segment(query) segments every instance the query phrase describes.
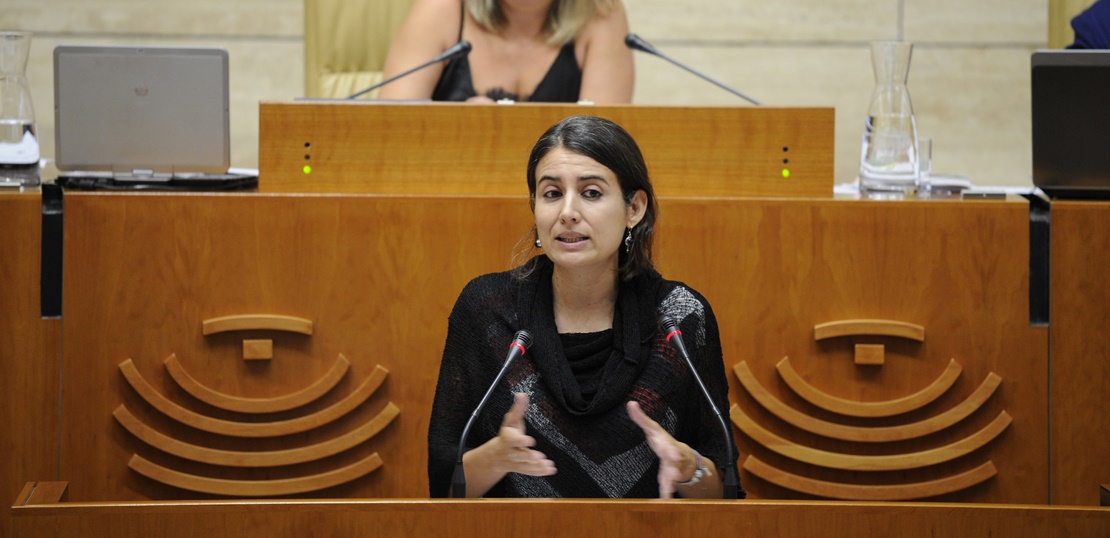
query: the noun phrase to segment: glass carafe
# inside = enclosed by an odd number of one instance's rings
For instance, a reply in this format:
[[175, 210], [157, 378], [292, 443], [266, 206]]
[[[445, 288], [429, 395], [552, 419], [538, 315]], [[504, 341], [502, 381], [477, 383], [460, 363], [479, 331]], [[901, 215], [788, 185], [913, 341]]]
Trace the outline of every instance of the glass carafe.
[[859, 177], [859, 190], [862, 195], [872, 198], [902, 197], [915, 192], [919, 173], [916, 124], [909, 94], [906, 84], [912, 51], [912, 43], [897, 41], [873, 42], [871, 47], [875, 84], [863, 131]]
[[31, 96], [25, 72], [31, 40], [31, 33], [0, 31], [0, 181], [27, 183], [30, 177], [26, 172], [33, 171], [36, 179], [40, 153]]

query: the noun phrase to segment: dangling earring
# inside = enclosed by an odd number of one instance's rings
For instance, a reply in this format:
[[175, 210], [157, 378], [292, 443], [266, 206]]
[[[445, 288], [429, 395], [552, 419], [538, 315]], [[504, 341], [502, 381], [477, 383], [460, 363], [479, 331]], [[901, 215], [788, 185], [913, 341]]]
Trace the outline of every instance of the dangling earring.
[[626, 238], [625, 236], [624, 242], [625, 252], [628, 253], [630, 252], [633, 240], [632, 234], [632, 230], [629, 228], [626, 233]]
[[535, 247], [538, 248], [542, 248], [542, 246], [540, 240], [537, 238], [534, 243]]

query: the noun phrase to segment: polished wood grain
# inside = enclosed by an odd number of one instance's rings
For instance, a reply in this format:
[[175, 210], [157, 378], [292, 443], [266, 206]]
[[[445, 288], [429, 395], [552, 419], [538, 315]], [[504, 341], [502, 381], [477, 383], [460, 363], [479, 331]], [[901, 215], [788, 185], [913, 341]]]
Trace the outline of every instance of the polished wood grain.
[[758, 382], [746, 363], [742, 361], [732, 369], [735, 375], [745, 390], [763, 407], [780, 419], [806, 432], [847, 441], [871, 443], [902, 441], [936, 433], [950, 427], [963, 420], [979, 409], [994, 393], [1001, 382], [1001, 378], [993, 373], [963, 402], [943, 412], [921, 421], [896, 426], [880, 427], [856, 427], [818, 419], [785, 404], [774, 396]]
[[54, 504], [66, 501], [68, 485], [68, 482], [60, 481], [42, 481], [38, 482], [28, 482], [20, 493], [13, 504], [13, 506], [23, 506], [43, 504]]
[[[28, 480], [57, 480], [59, 408], [60, 342], [61, 324], [59, 319], [41, 319], [40, 314], [40, 274], [42, 201], [36, 188], [23, 192], [0, 191], [0, 294], [0, 318], [4, 327], [0, 330], [0, 491], [8, 502], [16, 496]], [[9, 511], [0, 509], [0, 538], [8, 533]]]
[[614, 120], [632, 134], [644, 154], [657, 194], [665, 196], [833, 197], [834, 109], [828, 108], [589, 106], [521, 103], [510, 106], [449, 103], [388, 103], [327, 101], [261, 102], [259, 144], [260, 192], [361, 192], [407, 194], [472, 194], [519, 195], [526, 192], [526, 161], [533, 144], [550, 126], [571, 115], [590, 114]]
[[1110, 415], [1106, 411], [1110, 396], [1110, 293], [1107, 278], [1110, 261], [1110, 204], [1103, 202], [1058, 202], [1051, 204], [1051, 291], [1050, 321], [1052, 366], [1051, 375], [1051, 463], [1053, 471], [1052, 502], [1058, 503], [1092, 505], [1098, 502], [1095, 494], [1098, 485], [1110, 480]]
[[374, 371], [359, 387], [335, 404], [314, 413], [287, 420], [268, 422], [247, 422], [223, 420], [200, 414], [190, 410], [164, 396], [141, 376], [129, 358], [118, 366], [133, 390], [148, 404], [169, 418], [199, 430], [228, 436], [253, 438], [281, 436], [304, 432], [335, 421], [361, 405], [380, 387], [388, 375], [388, 371], [377, 365]]
[[193, 492], [235, 497], [275, 497], [314, 492], [350, 482], [365, 476], [381, 467], [382, 461], [376, 452], [345, 467], [303, 476], [277, 479], [243, 480], [207, 477], [172, 469], [150, 461], [138, 455], [133, 455], [128, 464], [132, 470], [157, 482]]
[[878, 456], [858, 455], [825, 451], [804, 446], [775, 435], [755, 422], [737, 406], [732, 406], [730, 414], [733, 422], [742, 432], [768, 449], [797, 461], [833, 469], [860, 471], [900, 471], [937, 465], [962, 457], [984, 446], [996, 438], [1012, 423], [1012, 418], [1004, 411], [984, 428], [952, 444], [921, 451]]
[[[382, 467], [356, 480], [297, 495], [344, 497], [427, 496], [425, 448], [428, 418], [447, 315], [459, 291], [472, 276], [508, 268], [513, 242], [528, 229], [528, 205], [520, 199], [470, 199], [324, 195], [125, 195], [73, 193], [67, 199], [67, 220], [74, 240], [67, 241], [67, 267], [75, 273], [121, 275], [90, 287], [68, 280], [67, 314], [88, 323], [68, 325], [70, 381], [63, 400], [67, 446], [83, 446], [61, 458], [75, 499], [203, 498], [209, 495], [162, 486], [127, 467], [132, 454], [182, 474], [242, 482], [290, 479], [330, 472], [379, 453]], [[114, 422], [110, 413], [122, 404], [146, 424], [175, 439], [200, 447], [229, 451], [280, 451], [323, 443], [359, 428], [391, 404], [402, 410], [397, 419], [370, 440], [324, 460], [266, 469], [229, 468], [185, 460], [154, 449]], [[316, 414], [343, 403], [382, 366], [389, 376], [371, 396], [341, 416], [293, 436], [266, 438], [229, 438], [188, 427], [146, 402], [155, 400], [135, 391], [118, 366], [128, 358], [146, 384], [185, 411], [275, 432], [270, 423], [315, 422]], [[175, 384], [161, 361], [171, 352], [195, 380], [219, 393], [254, 399], [275, 398], [298, 390], [327, 373], [340, 353], [350, 361], [349, 372], [332, 391], [302, 408], [248, 418], [198, 401]], [[268, 329], [201, 335], [202, 319], [259, 312], [277, 312], [314, 321], [312, 336]], [[243, 337], [274, 340], [274, 358], [264, 364], [249, 364], [239, 358]], [[226, 483], [203, 483], [209, 493]]]
[[267, 537], [272, 536], [332, 537], [337, 536], [385, 537], [558, 536], [648, 536], [689, 537], [745, 535], [797, 538], [814, 536], [864, 538], [908, 537], [1059, 536], [1106, 536], [1110, 531], [1110, 510], [1091, 507], [1056, 507], [1004, 504], [852, 502], [691, 501], [594, 500], [395, 500], [137, 502], [124, 504], [78, 503], [18, 507], [13, 509], [14, 536], [21, 538], [55, 537], [69, 535], [178, 538], [205, 536]]
[[186, 443], [165, 435], [147, 425], [137, 418], [122, 404], [112, 413], [116, 420], [134, 436], [162, 452], [190, 460], [219, 466], [242, 467], [270, 467], [299, 464], [336, 455], [370, 439], [391, 423], [401, 412], [395, 405], [389, 404], [374, 418], [349, 432], [318, 444], [277, 451], [234, 451], [218, 450]]
[[244, 360], [268, 360], [273, 358], [273, 341], [270, 339], [249, 339], [243, 341], [243, 356]]
[[928, 385], [913, 393], [896, 399], [881, 401], [858, 401], [833, 396], [816, 388], [804, 380], [791, 365], [788, 357], [785, 357], [775, 365], [783, 381], [796, 393], [810, 403], [822, 409], [838, 414], [856, 417], [885, 417], [904, 414], [918, 409], [934, 401], [950, 389], [959, 378], [962, 368], [954, 359], [950, 361], [940, 376]]
[[[426, 429], [447, 316], [457, 294], [472, 276], [509, 268], [514, 246], [532, 224], [527, 203], [519, 197], [225, 194], [165, 195], [74, 193], [67, 198], [67, 267], [80, 274], [120, 275], [89, 286], [67, 280], [66, 312], [83, 323], [68, 324], [63, 429], [69, 449], [60, 460], [75, 500], [205, 498], [203, 494], [169, 488], [128, 469], [133, 453], [174, 472], [238, 481], [294, 479], [340, 469], [374, 453], [381, 455], [381, 468], [351, 482], [298, 496], [419, 497], [426, 495]], [[819, 468], [784, 457], [737, 430], [741, 456], [752, 454], [782, 470], [814, 481], [879, 485], [914, 484], [958, 475], [991, 460], [999, 474], [966, 490], [941, 495], [939, 500], [1047, 503], [1047, 330], [1027, 325], [1026, 207], [1019, 203], [908, 202], [891, 204], [834, 200], [662, 199], [655, 258], [664, 275], [684, 281], [710, 299], [720, 326], [732, 401], [772, 434], [813, 450], [873, 456], [943, 450], [983, 429], [1004, 411], [1017, 424], [967, 455], [926, 468], [889, 473]], [[795, 431], [760, 407], [728, 371], [743, 359], [760, 385], [785, 404], [802, 408], [807, 404], [779, 380], [774, 364], [787, 353], [798, 375], [823, 392], [860, 402], [893, 400], [921, 390], [922, 381], [940, 378], [955, 356], [965, 371], [949, 390], [926, 408], [875, 422], [842, 422], [853, 427], [890, 427], [920, 422], [965, 402], [992, 372], [1007, 381], [977, 411], [946, 430], [890, 446], [856, 445]], [[130, 356], [135, 373], [183, 410], [221, 420], [242, 420], [189, 396], [170, 379], [160, 358], [172, 353], [201, 384], [242, 398], [275, 398], [323, 377], [339, 354], [350, 359], [350, 371], [333, 391], [302, 409], [258, 416], [259, 424], [299, 420], [342, 402], [380, 366], [389, 369], [388, 382], [344, 417], [305, 432], [294, 446], [280, 438], [230, 438], [195, 429], [167, 416], [118, 367]], [[391, 425], [363, 444], [319, 462], [262, 470], [211, 467], [157, 452], [114, 422], [112, 412], [122, 404], [142, 422], [182, 442], [217, 450], [271, 452], [318, 444], [349, 432], [377, 415], [390, 402], [403, 411]], [[851, 362], [857, 338], [814, 340], [813, 327], [828, 320], [883, 319], [919, 324], [931, 333], [925, 342], [876, 335], [886, 349], [886, 365], [860, 367]], [[267, 330], [201, 335], [200, 320], [261, 312], [279, 312], [314, 321], [313, 335]], [[755, 498], [807, 498], [745, 472], [744, 487]], [[274, 359], [251, 365], [240, 358], [243, 339], [273, 338]]]
[[[757, 381], [779, 400], [820, 419], [860, 427], [892, 427], [928, 419], [964, 402], [992, 372], [1004, 381], [991, 398], [968, 418], [937, 434], [897, 443], [854, 443], [808, 434], [777, 418], [753, 399], [730, 373], [731, 401], [762, 427], [798, 445], [826, 452], [876, 456], [923, 451], [950, 445], [977, 432], [1005, 411], [1014, 423], [983, 448], [941, 465], [898, 472], [864, 472], [821, 468], [786, 457], [737, 432], [741, 457], [751, 454], [787, 472], [812, 479], [846, 484], [887, 485], [919, 483], [959, 474], [992, 460], [999, 475], [966, 490], [943, 495], [933, 500], [1048, 503], [1047, 328], [1028, 325], [1028, 206], [1025, 202], [991, 201], [982, 204], [936, 200], [916, 202], [745, 200], [700, 205], [672, 199], [662, 201], [657, 255], [662, 274], [685, 281], [708, 297], [720, 324], [726, 369], [746, 360]], [[798, 396], [781, 379], [774, 366], [785, 355], [804, 381], [825, 393], [851, 401], [876, 402], [902, 398], [941, 376], [954, 358], [964, 370], [950, 390], [924, 408], [895, 417], [845, 418], [821, 411]], [[830, 320], [881, 319], [920, 324], [930, 336], [922, 342], [884, 336], [815, 340], [813, 327]], [[810, 498], [743, 472], [740, 480], [751, 495], [761, 498]], [[887, 361], [880, 367], [855, 365], [853, 355], [856, 343], [885, 344]]]
[[885, 346], [881, 344], [854, 344], [854, 350], [853, 359], [856, 364], [877, 366], [885, 363]]
[[916, 324], [892, 320], [838, 320], [819, 324], [814, 327], [814, 339], [820, 340], [845, 336], [868, 335], [895, 336], [920, 341], [924, 340], [924, 328]]
[[997, 475], [997, 471], [992, 462], [987, 462], [971, 470], [949, 477], [941, 478], [920, 483], [889, 485], [867, 485], [845, 484], [816, 480], [783, 471], [765, 463], [754, 456], [749, 456], [743, 463], [743, 467], [746, 471], [775, 484], [791, 490], [831, 499], [871, 501], [902, 501], [933, 497], [956, 492], [972, 487]]
[[185, 391], [196, 399], [221, 409], [243, 413], [259, 414], [280, 412], [298, 408], [317, 400], [337, 386], [347, 373], [351, 364], [341, 353], [326, 373], [309, 385], [282, 395], [268, 398], [245, 398], [220, 392], [204, 385], [186, 371], [174, 353], [164, 360], [167, 373]]
[[312, 320], [291, 316], [272, 314], [244, 314], [218, 317], [202, 321], [202, 333], [208, 335], [231, 331], [258, 330], [266, 329], [296, 332], [307, 335], [312, 335], [314, 326]]

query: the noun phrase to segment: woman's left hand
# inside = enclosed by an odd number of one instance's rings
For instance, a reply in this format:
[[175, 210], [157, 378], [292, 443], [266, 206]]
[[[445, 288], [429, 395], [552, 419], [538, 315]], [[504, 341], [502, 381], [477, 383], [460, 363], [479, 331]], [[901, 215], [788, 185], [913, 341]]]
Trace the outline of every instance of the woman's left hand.
[[646, 415], [637, 402], [631, 400], [627, 405], [628, 412], [633, 421], [644, 431], [648, 443], [659, 459], [659, 470], [658, 477], [660, 497], [665, 499], [672, 498], [675, 492], [677, 483], [689, 480], [693, 475], [697, 467], [696, 457], [693, 449], [684, 443], [677, 441], [661, 426], [655, 421]]

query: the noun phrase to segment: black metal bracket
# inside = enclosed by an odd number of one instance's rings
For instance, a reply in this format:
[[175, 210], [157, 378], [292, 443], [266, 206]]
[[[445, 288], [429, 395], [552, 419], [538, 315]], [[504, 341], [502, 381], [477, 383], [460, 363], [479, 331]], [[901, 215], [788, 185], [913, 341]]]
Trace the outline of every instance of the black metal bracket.
[[1022, 195], [1029, 201], [1029, 317], [1031, 326], [1048, 326], [1050, 321], [1050, 250], [1051, 200], [1034, 193]]
[[42, 216], [40, 274], [40, 309], [42, 318], [60, 318], [62, 314], [63, 237], [64, 231], [64, 203], [62, 186], [45, 183], [41, 186], [42, 196]]

